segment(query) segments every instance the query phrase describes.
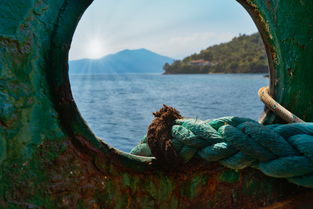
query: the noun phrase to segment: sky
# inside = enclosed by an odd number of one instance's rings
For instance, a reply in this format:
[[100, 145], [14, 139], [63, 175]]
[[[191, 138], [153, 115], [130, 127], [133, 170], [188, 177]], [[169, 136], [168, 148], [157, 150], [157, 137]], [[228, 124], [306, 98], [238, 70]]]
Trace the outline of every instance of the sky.
[[93, 4], [89, 7], [83, 16], [76, 30], [73, 40], [70, 52], [70, 60], [75, 60], [85, 58], [99, 58], [126, 49], [133, 49], [144, 48], [172, 58], [179, 59], [190, 55], [215, 44], [229, 41], [234, 37], [240, 34], [251, 34], [258, 31], [251, 18], [241, 5], [234, 0], [125, 0], [94, 0]]

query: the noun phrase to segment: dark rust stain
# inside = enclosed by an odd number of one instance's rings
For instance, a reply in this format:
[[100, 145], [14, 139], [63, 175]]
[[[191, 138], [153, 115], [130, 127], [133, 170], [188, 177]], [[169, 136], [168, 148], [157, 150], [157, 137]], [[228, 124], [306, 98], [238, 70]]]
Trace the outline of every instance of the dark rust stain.
[[80, 151], [81, 152], [89, 156], [93, 157], [98, 156], [102, 156], [103, 154], [100, 150], [95, 148], [95, 147], [90, 144], [90, 142], [83, 137], [81, 136], [74, 136], [71, 141], [72, 141], [73, 145], [75, 145]]
[[65, 103], [73, 103], [74, 101], [73, 97], [70, 90], [71, 89], [70, 86], [69, 82], [66, 82], [64, 85], [60, 86], [55, 89], [55, 94], [59, 99], [59, 105], [61, 105]]
[[313, 199], [313, 193], [311, 192], [305, 192], [300, 195], [296, 195], [292, 197], [287, 200], [282, 201], [278, 202], [266, 207], [260, 208], [263, 209], [310, 209], [312, 208], [312, 204], [311, 200]]
[[271, 0], [266, 0], [266, 5], [268, 10], [271, 10]]
[[0, 126], [2, 126], [6, 128], [8, 128], [8, 125], [0, 119]]
[[291, 79], [294, 75], [294, 70], [295, 69], [291, 68], [286, 69], [288, 70], [288, 74]]

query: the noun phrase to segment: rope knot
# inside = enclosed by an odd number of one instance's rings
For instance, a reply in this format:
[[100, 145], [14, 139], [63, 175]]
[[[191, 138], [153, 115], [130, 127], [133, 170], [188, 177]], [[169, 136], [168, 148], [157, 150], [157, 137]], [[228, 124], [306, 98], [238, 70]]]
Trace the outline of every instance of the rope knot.
[[143, 156], [153, 156], [157, 159], [156, 162], [161, 168], [170, 169], [176, 168], [186, 163], [195, 158], [201, 158], [209, 162], [219, 162], [226, 167], [233, 169], [243, 169], [250, 166], [258, 169], [268, 176], [279, 178], [285, 178], [290, 182], [306, 187], [313, 188], [313, 123], [274, 124], [265, 126], [251, 119], [236, 117], [226, 117], [204, 121], [197, 119], [184, 119], [177, 110], [171, 107], [164, 105], [158, 112], [152, 113], [155, 117], [148, 129], [148, 133], [142, 142], [131, 151], [131, 153]]
[[156, 158], [161, 165], [172, 165], [172, 166], [180, 164], [181, 160], [179, 156], [175, 150], [172, 143], [172, 137], [171, 130], [172, 132], [172, 127], [177, 119], [183, 119], [179, 112], [175, 108], [164, 105], [158, 112], [152, 113], [155, 117], [151, 124], [149, 125], [147, 135], [147, 141], [149, 146], [151, 150], [152, 155]]

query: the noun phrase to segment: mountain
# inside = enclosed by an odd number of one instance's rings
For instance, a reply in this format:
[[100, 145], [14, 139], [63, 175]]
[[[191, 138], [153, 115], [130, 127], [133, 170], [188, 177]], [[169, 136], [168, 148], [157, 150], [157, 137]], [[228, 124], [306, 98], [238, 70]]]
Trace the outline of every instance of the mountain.
[[142, 49], [130, 50], [126, 49], [115, 54], [108, 55], [99, 59], [85, 59], [70, 61], [69, 64], [70, 74], [94, 74], [131, 73], [163, 73], [162, 68], [165, 63], [172, 63], [174, 59], [164, 56], [160, 55], [146, 49]]
[[200, 52], [187, 57], [182, 60], [177, 60], [171, 64], [167, 63], [164, 66], [164, 74], [196, 74], [219, 73], [268, 73], [268, 62], [267, 57], [263, 43], [259, 33], [256, 33], [251, 35], [240, 35], [234, 38], [229, 42], [216, 45], [210, 47]]

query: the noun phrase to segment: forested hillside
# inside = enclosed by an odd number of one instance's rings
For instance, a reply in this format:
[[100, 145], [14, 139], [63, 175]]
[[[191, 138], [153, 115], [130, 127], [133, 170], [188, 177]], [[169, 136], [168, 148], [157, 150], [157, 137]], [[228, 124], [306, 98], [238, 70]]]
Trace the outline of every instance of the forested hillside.
[[230, 42], [212, 46], [196, 54], [187, 57], [182, 60], [177, 60], [171, 64], [166, 63], [163, 68], [165, 72], [163, 74], [194, 74], [199, 73], [203, 74], [212, 73], [268, 73], [268, 63], [266, 54], [262, 40], [258, 32], [251, 35], [240, 35], [237, 37], [233, 38]]

